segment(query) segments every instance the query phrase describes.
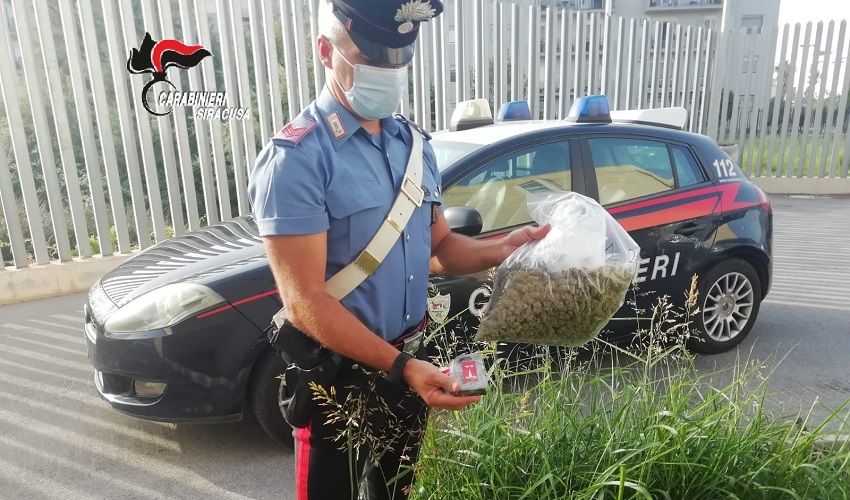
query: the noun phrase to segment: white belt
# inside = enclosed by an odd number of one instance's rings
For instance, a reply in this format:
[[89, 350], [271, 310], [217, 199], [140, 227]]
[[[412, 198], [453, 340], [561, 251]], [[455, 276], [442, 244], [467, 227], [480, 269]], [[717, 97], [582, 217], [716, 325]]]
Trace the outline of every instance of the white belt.
[[[387, 216], [377, 232], [356, 259], [331, 277], [326, 283], [326, 292], [339, 301], [356, 288], [372, 274], [374, 273], [391, 250], [402, 233], [414, 211], [421, 206], [425, 191], [421, 188], [423, 165], [423, 138], [418, 130], [408, 124], [413, 144], [400, 191]], [[278, 328], [282, 326], [285, 319], [285, 307], [272, 317]]]

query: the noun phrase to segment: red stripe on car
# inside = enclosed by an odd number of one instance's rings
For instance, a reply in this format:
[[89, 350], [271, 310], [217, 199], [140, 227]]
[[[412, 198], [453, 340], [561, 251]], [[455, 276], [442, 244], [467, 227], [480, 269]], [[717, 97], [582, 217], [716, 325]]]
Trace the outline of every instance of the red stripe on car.
[[239, 305], [263, 298], [277, 293], [277, 290], [273, 290], [266, 292], [243, 299], [240, 300], [214, 310], [208, 311], [197, 316], [196, 319], [201, 319], [229, 309]]

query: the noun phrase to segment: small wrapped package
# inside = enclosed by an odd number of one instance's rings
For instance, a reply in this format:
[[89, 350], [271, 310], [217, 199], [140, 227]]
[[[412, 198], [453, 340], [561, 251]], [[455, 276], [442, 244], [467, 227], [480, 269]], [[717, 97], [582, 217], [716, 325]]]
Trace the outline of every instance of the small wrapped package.
[[477, 352], [461, 355], [453, 359], [448, 366], [441, 367], [442, 372], [450, 376], [459, 382], [461, 386], [459, 391], [451, 394], [459, 396], [482, 395], [486, 393], [488, 382], [488, 377], [481, 353]]
[[546, 345], [580, 346], [595, 338], [622, 304], [638, 265], [640, 248], [618, 222], [593, 199], [571, 192], [549, 192], [529, 197], [528, 206], [532, 218], [541, 225], [551, 223], [551, 231], [541, 240], [521, 246], [498, 267], [495, 273], [491, 298], [485, 312], [475, 340], [526, 343]]

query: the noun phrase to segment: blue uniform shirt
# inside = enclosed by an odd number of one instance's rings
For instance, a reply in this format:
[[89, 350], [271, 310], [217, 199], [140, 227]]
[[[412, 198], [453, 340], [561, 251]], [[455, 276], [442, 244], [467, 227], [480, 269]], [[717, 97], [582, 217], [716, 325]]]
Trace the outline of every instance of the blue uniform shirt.
[[[378, 135], [371, 135], [325, 88], [319, 97], [269, 142], [259, 155], [249, 181], [249, 193], [260, 235], [303, 235], [327, 232], [327, 256], [326, 279], [353, 261], [366, 246], [384, 220], [399, 191], [412, 145], [412, 139], [407, 125], [392, 117], [381, 120], [382, 132]], [[425, 199], [420, 207], [415, 210], [403, 233], [375, 273], [342, 300], [342, 304], [371, 330], [386, 340], [394, 340], [405, 330], [417, 324], [425, 316], [429, 273], [432, 207], [441, 201], [440, 177], [432, 147], [425, 141], [422, 181]]]

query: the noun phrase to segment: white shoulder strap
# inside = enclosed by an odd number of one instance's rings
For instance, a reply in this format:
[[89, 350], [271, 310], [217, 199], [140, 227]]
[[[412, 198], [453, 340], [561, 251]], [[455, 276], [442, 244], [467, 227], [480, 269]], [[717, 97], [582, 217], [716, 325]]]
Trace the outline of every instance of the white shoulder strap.
[[424, 194], [421, 187], [423, 150], [421, 133], [411, 128], [409, 129], [413, 138], [413, 145], [399, 193], [389, 213], [373, 238], [355, 260], [330, 278], [326, 284], [328, 294], [339, 300], [355, 289], [376, 270], [390, 251], [406, 226], [415, 209], [421, 205]]
[[[375, 235], [355, 260], [335, 274], [326, 283], [327, 293], [339, 301], [355, 289], [372, 274], [374, 273], [395, 244], [416, 208], [421, 206], [425, 191], [421, 188], [423, 167], [423, 139], [421, 133], [409, 124], [407, 124], [413, 140], [413, 144], [400, 190], [386, 218]], [[285, 318], [285, 309], [281, 309], [273, 318], [279, 329]]]

